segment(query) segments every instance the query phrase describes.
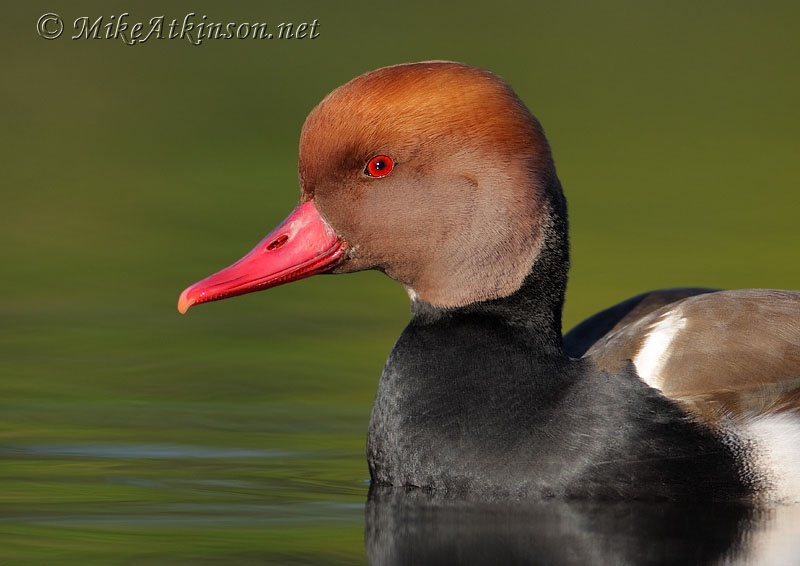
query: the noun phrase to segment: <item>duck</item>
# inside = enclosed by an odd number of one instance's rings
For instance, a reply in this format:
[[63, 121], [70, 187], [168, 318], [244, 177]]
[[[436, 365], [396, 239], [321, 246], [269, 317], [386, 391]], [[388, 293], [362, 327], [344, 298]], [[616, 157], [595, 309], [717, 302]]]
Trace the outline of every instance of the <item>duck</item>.
[[[286, 219], [237, 262], [186, 288], [180, 295], [177, 310], [269, 288], [320, 274], [340, 274], [378, 269], [406, 288], [412, 317], [391, 350], [379, 380], [367, 435], [367, 460], [372, 484], [478, 498], [705, 501], [800, 500], [800, 371], [765, 385], [758, 372], [719, 374], [709, 383], [694, 375], [696, 361], [681, 361], [682, 381], [692, 384], [684, 397], [668, 387], [654, 387], [625, 356], [636, 338], [617, 342], [619, 359], [610, 363], [613, 340], [596, 339], [593, 344], [610, 355], [571, 357], [565, 349], [561, 321], [570, 259], [566, 200], [542, 126], [505, 80], [487, 70], [455, 62], [429, 61], [388, 66], [366, 73], [333, 90], [311, 111], [301, 129], [299, 148], [299, 203]], [[743, 291], [744, 295], [726, 295], [733, 316], [748, 317], [765, 300], [782, 316], [770, 332], [783, 336], [783, 355], [796, 357], [800, 341], [800, 293], [796, 291]], [[658, 311], [686, 304], [687, 317], [703, 310], [703, 298], [722, 296], [714, 291], [661, 302], [636, 324], [649, 329], [642, 337], [678, 358], [685, 342], [663, 339], [681, 320]], [[717, 400], [731, 390], [739, 394], [742, 410], [730, 411]], [[707, 346], [715, 351], [719, 328], [702, 327]], [[767, 399], [759, 408], [743, 402], [745, 397]], [[756, 349], [761, 328], [748, 328]]]

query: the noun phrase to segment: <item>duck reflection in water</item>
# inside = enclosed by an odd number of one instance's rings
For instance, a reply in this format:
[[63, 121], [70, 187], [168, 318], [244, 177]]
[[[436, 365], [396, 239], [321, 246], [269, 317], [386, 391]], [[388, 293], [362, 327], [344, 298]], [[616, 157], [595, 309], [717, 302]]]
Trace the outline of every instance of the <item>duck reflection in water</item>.
[[476, 500], [461, 496], [448, 496], [428, 490], [372, 486], [366, 506], [365, 546], [369, 563], [374, 566], [409, 565], [612, 565], [616, 564], [661, 565], [790, 566], [800, 560], [800, 544], [797, 537], [800, 524], [800, 507], [793, 505], [758, 507], [746, 504], [722, 502], [697, 504], [661, 502], [558, 500], [541, 501]]

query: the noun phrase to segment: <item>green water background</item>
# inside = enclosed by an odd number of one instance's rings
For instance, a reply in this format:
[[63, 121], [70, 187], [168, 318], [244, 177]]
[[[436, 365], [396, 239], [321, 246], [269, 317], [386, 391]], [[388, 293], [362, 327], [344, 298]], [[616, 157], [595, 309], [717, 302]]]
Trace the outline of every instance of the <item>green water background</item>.
[[[573, 254], [564, 329], [601, 308], [646, 289], [684, 285], [799, 288], [798, 190], [800, 186], [800, 5], [793, 2], [462, 2], [446, 7], [427, 2], [380, 3], [284, 2], [198, 3], [6, 3], [0, 10], [2, 61], [0, 163], [0, 563], [201, 563], [205, 562], [346, 563], [363, 561], [363, 505], [366, 493], [365, 430], [381, 365], [410, 315], [401, 287], [379, 273], [317, 278], [177, 314], [174, 302], [184, 286], [237, 259], [286, 215], [297, 199], [296, 148], [304, 116], [328, 91], [366, 70], [408, 60], [451, 59], [489, 68], [508, 80], [546, 128], [569, 203]], [[297, 41], [209, 40], [198, 47], [178, 38], [128, 46], [117, 40], [70, 40], [72, 19], [127, 12], [132, 23], [165, 14], [167, 21], [193, 11], [214, 21], [320, 22], [318, 39]], [[55, 10], [68, 26], [63, 37], [51, 42], [36, 35], [36, 19]]]

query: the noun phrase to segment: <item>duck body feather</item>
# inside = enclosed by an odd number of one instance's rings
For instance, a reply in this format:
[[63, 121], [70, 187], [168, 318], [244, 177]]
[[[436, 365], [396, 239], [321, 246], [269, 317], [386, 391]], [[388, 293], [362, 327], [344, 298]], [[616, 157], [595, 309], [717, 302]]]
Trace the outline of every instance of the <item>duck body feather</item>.
[[641, 381], [629, 364], [613, 375], [596, 370], [589, 360], [573, 360], [542, 345], [538, 329], [509, 323], [494, 312], [456, 311], [417, 314], [399, 338], [383, 370], [371, 419], [368, 440], [368, 461], [373, 482], [398, 486], [415, 486], [490, 496], [541, 497], [569, 497], [684, 500], [689, 499], [741, 499], [758, 490], [759, 477], [748, 467], [747, 444], [732, 434], [723, 438], [662, 394]]

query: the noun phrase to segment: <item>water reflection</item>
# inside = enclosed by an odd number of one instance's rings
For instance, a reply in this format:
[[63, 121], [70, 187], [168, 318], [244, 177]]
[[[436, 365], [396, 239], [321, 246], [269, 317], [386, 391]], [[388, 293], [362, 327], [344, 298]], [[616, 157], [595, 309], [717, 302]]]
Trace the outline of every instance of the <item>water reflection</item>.
[[422, 490], [372, 488], [367, 504], [365, 538], [368, 558], [371, 565], [522, 564], [728, 564], [792, 564], [800, 555], [797, 535], [800, 530], [800, 505], [760, 509], [740, 504], [719, 504], [695, 506], [656, 503], [548, 501], [529, 503], [511, 502], [471, 502], [433, 495]]
[[87, 554], [102, 553], [101, 563], [131, 562], [131, 552], [159, 556], [165, 564], [194, 552], [197, 539], [218, 549], [216, 556], [188, 557], [183, 563], [243, 563], [243, 555], [252, 562], [274, 564], [363, 564], [365, 538], [368, 561], [373, 565], [504, 564], [654, 564], [800, 565], [800, 505], [754, 508], [742, 505], [679, 506], [612, 502], [474, 502], [413, 490], [373, 488], [367, 497], [367, 483], [361, 479], [360, 455], [343, 452], [316, 453], [305, 445], [295, 451], [177, 444], [110, 442], [106, 443], [0, 445], [0, 481], [6, 497], [0, 510], [0, 531], [26, 537], [29, 546], [8, 546], [0, 533], [2, 563], [53, 563], [30, 558], [71, 549], [72, 558], [58, 563], [85, 564]]

